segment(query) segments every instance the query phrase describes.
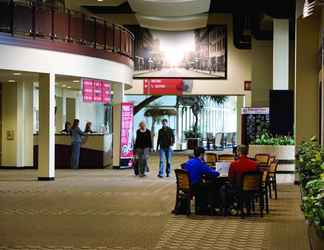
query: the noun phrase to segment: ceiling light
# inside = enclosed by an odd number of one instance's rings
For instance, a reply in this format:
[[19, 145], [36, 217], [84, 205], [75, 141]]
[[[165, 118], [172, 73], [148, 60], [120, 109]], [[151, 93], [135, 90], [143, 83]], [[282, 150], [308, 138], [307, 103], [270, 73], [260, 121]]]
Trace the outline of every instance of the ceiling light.
[[62, 87], [66, 87], [65, 83], [64, 85], [63, 83]]
[[103, 0], [96, 0], [99, 2], [103, 2]]
[[16, 83], [16, 80], [8, 80], [8, 83]]
[[71, 89], [71, 86], [66, 87], [70, 89]]
[[16, 72], [12, 74], [15, 76], [20, 76], [22, 74], [20, 72]]
[[73, 80], [73, 83], [79, 83], [81, 81], [77, 80]]

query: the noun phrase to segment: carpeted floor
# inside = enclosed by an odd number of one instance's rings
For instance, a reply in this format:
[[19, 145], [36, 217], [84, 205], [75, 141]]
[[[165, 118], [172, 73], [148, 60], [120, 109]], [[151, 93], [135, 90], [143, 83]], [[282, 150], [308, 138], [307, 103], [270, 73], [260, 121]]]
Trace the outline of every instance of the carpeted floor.
[[[142, 178], [134, 177], [132, 170], [57, 170], [55, 182], [36, 182], [36, 170], [0, 170], [0, 249], [63, 249], [70, 250], [81, 249], [110, 250], [177, 249], [225, 249], [232, 250], [237, 249], [302, 250], [308, 250], [307, 228], [299, 208], [300, 204], [298, 187], [291, 185], [279, 185], [279, 200], [271, 200], [271, 213], [263, 218], [257, 217], [248, 218], [243, 220], [237, 217], [231, 217], [185, 216], [175, 216], [170, 213], [174, 205], [175, 193], [175, 181], [174, 177], [167, 179], [157, 179], [156, 174], [157, 157], [152, 157], [150, 161], [151, 171], [149, 176]], [[177, 168], [186, 158], [177, 155], [174, 159], [174, 164]]]

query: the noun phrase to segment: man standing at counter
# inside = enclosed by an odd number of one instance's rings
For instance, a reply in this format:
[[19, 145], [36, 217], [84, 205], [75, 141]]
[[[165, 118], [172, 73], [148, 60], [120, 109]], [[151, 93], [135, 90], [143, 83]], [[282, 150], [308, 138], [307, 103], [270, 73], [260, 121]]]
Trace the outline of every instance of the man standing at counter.
[[82, 137], [84, 134], [81, 130], [79, 126], [79, 120], [75, 118], [72, 126], [71, 129], [71, 135], [72, 139], [71, 146], [71, 166], [73, 169], [77, 169], [79, 168], [80, 150], [81, 145]]
[[157, 144], [157, 151], [160, 146], [160, 161], [159, 172], [158, 177], [163, 178], [164, 176], [164, 167], [166, 161], [166, 176], [170, 178], [171, 171], [172, 151], [172, 146], [174, 145], [175, 141], [175, 137], [173, 131], [170, 127], [166, 126], [168, 125], [168, 121], [164, 118], [162, 121], [162, 128], [159, 130]]

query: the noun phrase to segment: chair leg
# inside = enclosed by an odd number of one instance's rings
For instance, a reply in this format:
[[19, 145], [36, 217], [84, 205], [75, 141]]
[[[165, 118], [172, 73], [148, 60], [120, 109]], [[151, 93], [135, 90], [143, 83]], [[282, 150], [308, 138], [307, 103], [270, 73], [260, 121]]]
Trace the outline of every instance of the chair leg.
[[269, 194], [271, 200], [272, 198], [272, 190], [271, 185], [272, 187], [272, 181], [269, 181], [269, 186], [268, 184], [269, 190]]
[[192, 199], [188, 198], [187, 203], [187, 215], [188, 217], [191, 213], [191, 200]]
[[264, 195], [265, 195], [266, 209], [266, 213], [269, 214], [269, 201], [267, 187], [265, 189]]
[[261, 193], [260, 195], [260, 216], [263, 217], [264, 203], [263, 195]]
[[274, 183], [273, 181], [274, 185], [275, 197], [276, 201], [277, 199], [277, 189], [276, 176], [274, 178]]

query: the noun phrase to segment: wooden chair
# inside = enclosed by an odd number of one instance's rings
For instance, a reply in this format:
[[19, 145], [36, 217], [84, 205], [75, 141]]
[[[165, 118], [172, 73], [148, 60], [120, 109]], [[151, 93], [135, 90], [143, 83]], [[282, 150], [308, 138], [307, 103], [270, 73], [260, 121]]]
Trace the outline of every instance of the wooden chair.
[[232, 154], [221, 154], [219, 155], [218, 156], [218, 161], [233, 161], [235, 160], [235, 156]]
[[270, 158], [270, 155], [268, 154], [256, 154], [255, 157], [256, 162], [260, 165], [267, 166]]
[[191, 187], [191, 183], [188, 172], [186, 170], [182, 169], [175, 169], [176, 180], [177, 180], [176, 202], [174, 212], [175, 210], [175, 214], [179, 214], [179, 210], [181, 209], [182, 204], [185, 204], [186, 213], [188, 216], [191, 212], [191, 201], [193, 196]]
[[270, 164], [269, 173], [269, 194], [271, 199], [272, 197], [272, 189], [274, 190], [275, 194], [275, 199], [277, 199], [277, 185], [276, 176], [278, 165], [278, 161], [276, 160]]
[[206, 156], [206, 163], [210, 166], [215, 166], [215, 165], [217, 161], [217, 154], [215, 153], [207, 153], [205, 154]]
[[245, 216], [244, 209], [245, 207], [247, 210], [249, 214], [251, 210], [251, 207], [254, 211], [256, 197], [259, 201], [260, 212], [260, 216], [263, 217], [264, 203], [264, 201], [262, 191], [262, 179], [263, 173], [261, 172], [247, 172], [243, 174], [241, 183], [241, 187], [239, 193], [239, 204], [241, 212], [241, 216], [243, 217]]
[[271, 164], [272, 163], [276, 160], [276, 157], [274, 156], [270, 156], [268, 163], [269, 168]]

